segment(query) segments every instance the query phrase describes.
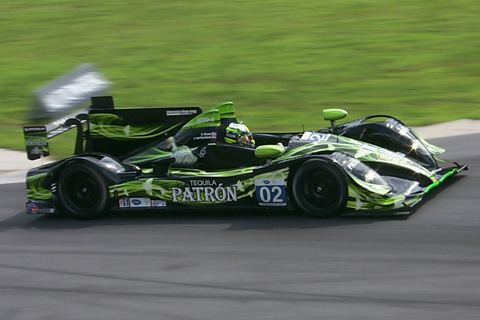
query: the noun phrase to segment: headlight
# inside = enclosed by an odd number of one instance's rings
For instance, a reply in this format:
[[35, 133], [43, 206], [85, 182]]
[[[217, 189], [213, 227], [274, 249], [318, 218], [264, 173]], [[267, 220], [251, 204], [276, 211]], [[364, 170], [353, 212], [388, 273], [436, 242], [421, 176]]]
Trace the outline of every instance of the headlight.
[[350, 156], [339, 152], [334, 152], [330, 157], [337, 163], [348, 173], [360, 184], [365, 188], [378, 193], [384, 194], [388, 193], [392, 189], [386, 181], [374, 170], [370, 167], [363, 163], [361, 161]]

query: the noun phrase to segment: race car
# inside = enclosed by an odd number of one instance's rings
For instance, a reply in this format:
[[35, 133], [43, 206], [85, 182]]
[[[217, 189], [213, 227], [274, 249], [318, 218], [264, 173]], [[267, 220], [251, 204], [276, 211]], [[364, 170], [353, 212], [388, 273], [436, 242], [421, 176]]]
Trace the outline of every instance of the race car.
[[93, 97], [91, 107], [44, 126], [24, 126], [28, 158], [33, 160], [49, 154], [48, 140], [71, 129], [77, 129], [74, 155], [30, 170], [26, 176], [27, 194], [26, 212], [32, 214], [64, 213], [80, 219], [98, 219], [110, 212], [126, 210], [181, 210], [191, 208], [287, 208], [317, 218], [333, 217], [341, 214], [368, 211], [381, 213], [390, 212], [409, 212], [431, 190], [453, 175], [468, 169], [467, 165], [441, 161], [435, 156], [445, 151], [427, 142], [399, 120], [390, 116], [370, 116], [337, 125], [336, 121], [347, 117], [347, 111], [340, 109], [323, 109], [323, 118], [331, 123], [329, 127], [314, 131], [259, 133], [250, 131], [246, 125], [236, 119], [233, 102], [223, 103], [205, 112], [199, 107], [131, 108], [114, 108], [112, 97]]

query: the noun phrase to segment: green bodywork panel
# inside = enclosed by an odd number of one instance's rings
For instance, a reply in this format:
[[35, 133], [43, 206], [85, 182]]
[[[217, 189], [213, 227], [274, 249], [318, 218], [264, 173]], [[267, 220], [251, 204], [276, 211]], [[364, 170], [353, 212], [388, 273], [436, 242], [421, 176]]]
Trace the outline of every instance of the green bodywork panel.
[[[225, 203], [231, 201], [236, 201], [246, 198], [252, 198], [255, 192], [255, 180], [276, 179], [280, 179], [286, 186], [288, 175], [288, 169], [286, 168], [271, 172], [263, 173], [242, 179], [229, 179], [230, 183], [223, 183], [221, 179], [247, 175], [252, 173], [253, 167], [239, 170], [231, 170], [215, 173], [198, 170], [191, 170], [171, 171], [172, 175], [179, 173], [188, 177], [180, 180], [156, 178], [154, 177], [127, 182], [109, 187], [110, 191], [111, 197], [147, 197], [162, 200], [169, 202], [175, 202], [187, 205], [200, 206]], [[199, 187], [192, 185], [192, 181], [198, 181], [198, 179], [203, 179], [216, 182], [206, 187], [203, 186]], [[213, 194], [220, 188], [222, 191], [221, 196]], [[175, 190], [182, 190], [182, 193], [175, 193]], [[209, 186], [211, 189], [210, 195], [207, 193]]]
[[434, 182], [436, 181], [435, 176], [428, 170], [402, 155], [396, 153], [367, 143], [344, 137], [338, 136], [338, 142], [332, 143], [320, 141], [309, 143], [289, 151], [274, 161], [278, 161], [285, 160], [294, 157], [304, 156], [315, 153], [331, 153], [335, 151], [341, 152], [361, 161], [372, 162], [370, 161], [389, 163], [393, 162], [397, 165], [406, 168], [429, 178]]
[[99, 113], [89, 115], [89, 133], [91, 138], [104, 137], [115, 140], [130, 141], [133, 139], [146, 139], [160, 136], [169, 130], [179, 125], [170, 126], [166, 127], [161, 124], [156, 124], [154, 123], [140, 126], [126, 125], [116, 125], [115, 122], [120, 119], [118, 115], [106, 113], [105, 114]]
[[44, 187], [44, 183], [47, 178], [49, 174], [45, 173], [41, 173], [33, 176], [28, 176], [26, 180], [27, 186], [27, 199], [44, 200], [50, 200], [52, 197], [52, 193], [51, 189], [47, 189]]
[[234, 119], [235, 117], [234, 106], [232, 102], [225, 102], [207, 111], [202, 113], [188, 122], [182, 127], [181, 131], [211, 127], [218, 127], [223, 119]]

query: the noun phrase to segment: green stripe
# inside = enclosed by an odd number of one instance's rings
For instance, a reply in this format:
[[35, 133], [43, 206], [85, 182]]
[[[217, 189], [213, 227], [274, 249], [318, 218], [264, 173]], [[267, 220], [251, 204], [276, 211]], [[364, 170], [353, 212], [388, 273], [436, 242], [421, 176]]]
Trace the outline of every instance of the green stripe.
[[458, 169], [454, 169], [444, 175], [440, 180], [428, 186], [425, 191], [425, 194], [429, 193], [432, 189], [438, 186], [442, 183], [448, 178], [456, 173], [457, 173]]

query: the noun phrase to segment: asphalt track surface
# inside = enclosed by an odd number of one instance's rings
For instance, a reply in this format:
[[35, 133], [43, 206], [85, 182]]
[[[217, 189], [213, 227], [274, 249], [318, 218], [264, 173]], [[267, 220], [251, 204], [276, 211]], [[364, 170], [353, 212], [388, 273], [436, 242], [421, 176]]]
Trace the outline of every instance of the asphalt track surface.
[[369, 319], [478, 319], [480, 315], [480, 169], [480, 134], [431, 140], [448, 150], [444, 157], [470, 165], [470, 170], [454, 177], [432, 192], [420, 207], [409, 217], [366, 216], [316, 220], [287, 212], [259, 211], [149, 213], [121, 214], [98, 221], [78, 221], [48, 216], [32, 216], [24, 213], [25, 192], [23, 183], [0, 184], [0, 319], [115, 319], [206, 319], [210, 320], [221, 319]]

